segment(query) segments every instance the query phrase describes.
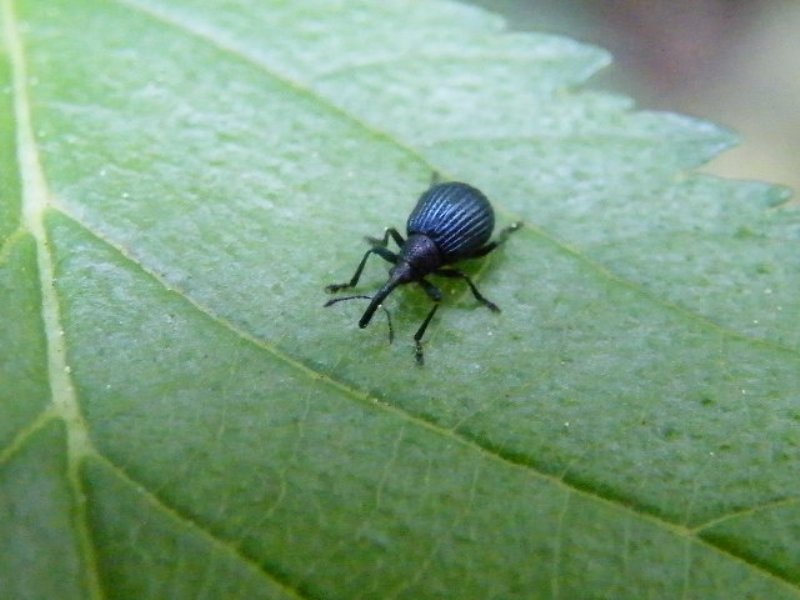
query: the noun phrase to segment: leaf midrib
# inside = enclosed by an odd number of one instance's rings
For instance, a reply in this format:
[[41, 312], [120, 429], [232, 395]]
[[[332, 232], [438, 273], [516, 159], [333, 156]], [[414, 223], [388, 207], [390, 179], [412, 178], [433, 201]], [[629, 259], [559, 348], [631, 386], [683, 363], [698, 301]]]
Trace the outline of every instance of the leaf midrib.
[[39, 282], [41, 294], [41, 315], [46, 341], [47, 368], [52, 408], [64, 423], [67, 434], [67, 480], [74, 498], [78, 542], [81, 548], [89, 592], [95, 598], [102, 598], [95, 550], [91, 540], [80, 472], [81, 461], [92, 450], [88, 430], [81, 414], [69, 367], [58, 298], [53, 284], [55, 280], [53, 260], [43, 220], [49, 204], [50, 195], [40, 159], [33, 128], [28, 90], [27, 66], [24, 49], [12, 0], [2, 0], [4, 34], [12, 68], [12, 90], [16, 129], [17, 162], [20, 173], [22, 200], [22, 225], [35, 240]]

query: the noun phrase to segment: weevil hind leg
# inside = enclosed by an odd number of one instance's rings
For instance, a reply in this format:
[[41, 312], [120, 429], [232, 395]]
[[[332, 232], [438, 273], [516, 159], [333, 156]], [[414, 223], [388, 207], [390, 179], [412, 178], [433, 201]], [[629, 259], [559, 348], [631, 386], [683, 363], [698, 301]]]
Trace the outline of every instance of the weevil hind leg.
[[489, 243], [479, 248], [468, 256], [467, 258], [479, 258], [488, 254], [506, 242], [509, 236], [513, 233], [519, 230], [522, 226], [522, 222], [516, 222], [504, 228], [498, 235], [496, 240]]

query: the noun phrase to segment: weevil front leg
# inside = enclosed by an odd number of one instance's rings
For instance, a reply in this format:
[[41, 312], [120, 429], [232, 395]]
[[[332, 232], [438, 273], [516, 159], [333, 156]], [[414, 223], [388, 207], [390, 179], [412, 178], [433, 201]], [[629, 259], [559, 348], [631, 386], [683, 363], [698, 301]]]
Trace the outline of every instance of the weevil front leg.
[[390, 236], [401, 249], [406, 241], [394, 227], [390, 227], [386, 229], [382, 238], [378, 238], [369, 236], [365, 237], [366, 241], [374, 247], [387, 247], [389, 238]]
[[353, 276], [349, 282], [340, 284], [331, 284], [326, 286], [325, 290], [331, 293], [356, 286], [359, 280], [367, 260], [372, 253], [377, 254], [388, 262], [395, 264], [398, 259], [398, 255], [381, 246], [375, 246], [366, 251]]

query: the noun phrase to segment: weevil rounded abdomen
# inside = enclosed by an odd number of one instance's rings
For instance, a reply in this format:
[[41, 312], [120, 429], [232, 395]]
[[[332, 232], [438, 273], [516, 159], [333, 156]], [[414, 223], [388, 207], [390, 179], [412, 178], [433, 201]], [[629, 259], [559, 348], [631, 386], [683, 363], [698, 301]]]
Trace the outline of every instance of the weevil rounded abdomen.
[[453, 182], [434, 185], [420, 197], [407, 222], [407, 234], [411, 236], [417, 234], [426, 236], [432, 240], [441, 254], [445, 264], [465, 257], [488, 242], [495, 225], [493, 208], [484, 194], [479, 190], [465, 183]]
[[[356, 286], [370, 254], [377, 254], [392, 264], [387, 282], [370, 298], [370, 303], [359, 321], [359, 327], [366, 327], [383, 301], [398, 285], [417, 282], [435, 303], [414, 336], [416, 361], [421, 365], [424, 361], [421, 340], [442, 299], [441, 291], [424, 277], [431, 275], [464, 279], [477, 300], [495, 312], [500, 310], [496, 305], [482, 296], [475, 285], [465, 273], [444, 266], [466, 259], [485, 256], [505, 241], [509, 234], [518, 229], [521, 224], [516, 223], [504, 229], [493, 243], [489, 241], [494, 227], [494, 212], [486, 196], [476, 188], [460, 181], [434, 184], [420, 196], [407, 221], [407, 239], [403, 238], [394, 228], [387, 228], [382, 238], [367, 238], [372, 246], [363, 256], [352, 278], [347, 283], [330, 285], [325, 288], [330, 293]], [[366, 298], [362, 294], [328, 301], [325, 307], [344, 300]], [[387, 247], [390, 236], [400, 248], [399, 253], [390, 252]]]

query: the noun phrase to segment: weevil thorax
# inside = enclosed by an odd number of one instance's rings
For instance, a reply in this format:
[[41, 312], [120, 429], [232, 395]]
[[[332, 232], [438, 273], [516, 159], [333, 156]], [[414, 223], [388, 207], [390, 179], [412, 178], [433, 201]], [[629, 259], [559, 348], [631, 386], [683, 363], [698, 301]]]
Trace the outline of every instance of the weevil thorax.
[[390, 279], [395, 279], [399, 284], [417, 280], [430, 273], [442, 265], [442, 257], [435, 242], [428, 236], [420, 234], [412, 234], [407, 239], [401, 250], [398, 261], [390, 271]]

